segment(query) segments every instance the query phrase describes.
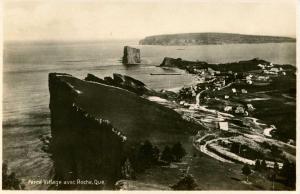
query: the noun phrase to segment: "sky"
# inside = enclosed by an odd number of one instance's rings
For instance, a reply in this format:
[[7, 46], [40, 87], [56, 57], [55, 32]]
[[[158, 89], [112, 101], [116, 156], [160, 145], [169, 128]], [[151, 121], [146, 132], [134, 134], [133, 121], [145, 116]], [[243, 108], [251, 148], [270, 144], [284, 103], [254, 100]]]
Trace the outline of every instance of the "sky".
[[247, 34], [285, 36], [296, 37], [296, 0], [172, 0], [73, 0], [4, 0], [3, 26], [4, 40], [91, 40], [114, 39], [140, 39], [151, 35], [198, 32], [219, 32]]

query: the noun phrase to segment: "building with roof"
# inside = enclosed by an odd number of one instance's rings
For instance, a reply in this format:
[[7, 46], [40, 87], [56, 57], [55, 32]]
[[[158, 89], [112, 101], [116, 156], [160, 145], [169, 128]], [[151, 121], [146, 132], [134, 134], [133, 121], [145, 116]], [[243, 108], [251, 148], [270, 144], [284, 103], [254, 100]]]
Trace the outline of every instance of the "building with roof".
[[219, 122], [218, 125], [219, 129], [224, 131], [228, 131], [229, 130], [228, 123], [229, 122]]

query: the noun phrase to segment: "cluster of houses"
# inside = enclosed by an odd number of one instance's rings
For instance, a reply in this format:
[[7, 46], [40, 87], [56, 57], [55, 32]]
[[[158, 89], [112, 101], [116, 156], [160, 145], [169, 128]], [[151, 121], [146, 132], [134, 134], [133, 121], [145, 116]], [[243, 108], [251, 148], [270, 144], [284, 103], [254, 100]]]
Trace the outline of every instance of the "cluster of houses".
[[229, 106], [229, 105], [224, 107], [224, 111], [227, 112], [231, 112], [237, 114], [241, 114], [247, 116], [249, 115], [249, 112], [251, 112], [255, 110], [254, 106], [251, 104], [246, 104], [246, 107], [242, 106], [243, 105], [233, 106]]
[[[233, 94], [237, 94], [238, 92], [239, 91], [235, 88], [233, 88], [231, 89]], [[245, 89], [241, 89], [241, 93], [243, 94], [247, 94], [249, 92]], [[224, 97], [225, 99], [229, 99], [229, 95], [225, 95]]]
[[251, 85], [253, 83], [252, 79], [253, 75], [252, 74], [248, 74], [250, 75], [246, 76], [246, 83]]
[[255, 76], [251, 74], [250, 74], [246, 76], [245, 79], [246, 83], [250, 85], [252, 85], [254, 81], [267, 81], [271, 78], [269, 76], [261, 75], [255, 75]]
[[279, 67], [274, 67], [273, 63], [272, 63], [265, 65], [259, 64], [258, 67], [260, 67], [263, 71], [264, 74], [274, 75], [278, 75], [280, 72], [282, 75], [286, 75], [286, 72], [283, 71], [283, 68]]
[[286, 75], [286, 73], [283, 69], [282, 67], [273, 67], [275, 66], [271, 63], [269, 64], [258, 64], [257, 66], [262, 70], [262, 74], [258, 75], [249, 74], [245, 76], [245, 80], [247, 84], [252, 85], [254, 81], [262, 81], [264, 82], [269, 80], [271, 75]]
[[[209, 81], [203, 82], [205, 83], [200, 83], [194, 86], [191, 86], [190, 90], [192, 97], [196, 97], [196, 101], [200, 101], [200, 94], [205, 90], [214, 92], [212, 91], [220, 90], [233, 80], [239, 79], [240, 80], [245, 80], [247, 84], [251, 85], [257, 81], [262, 82], [266, 82], [270, 80], [270, 75], [277, 75], [280, 73], [285, 76], [285, 73], [281, 67], [274, 66], [273, 63], [268, 63], [264, 64], [258, 64], [257, 66], [261, 69], [263, 74], [259, 73], [260, 74], [250, 73], [235, 73], [231, 71], [225, 72], [216, 71], [210, 68], [205, 69], [198, 70], [200, 69], [194, 69], [195, 72], [202, 75], [207, 74], [210, 76], [204, 78], [207, 79], [211, 76]], [[224, 111], [232, 113], [241, 115], [248, 116], [250, 111], [251, 112], [255, 110], [252, 104], [246, 104], [244, 105], [236, 105], [230, 106], [228, 105], [224, 107]], [[231, 95], [248, 94], [247, 89], [243, 88], [239, 89], [231, 88]], [[225, 101], [230, 99], [230, 94], [225, 94], [224, 97]], [[181, 101], [180, 104], [184, 106], [190, 105], [184, 101]], [[205, 94], [201, 97], [209, 99]], [[196, 103], [197, 104], [200, 102]]]

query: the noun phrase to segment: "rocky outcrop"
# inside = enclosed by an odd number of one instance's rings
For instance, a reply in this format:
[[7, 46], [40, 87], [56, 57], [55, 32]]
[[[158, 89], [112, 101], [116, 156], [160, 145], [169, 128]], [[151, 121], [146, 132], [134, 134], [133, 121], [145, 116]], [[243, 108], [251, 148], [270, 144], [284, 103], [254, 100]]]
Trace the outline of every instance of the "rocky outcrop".
[[219, 71], [224, 72], [228, 71], [239, 72], [244, 72], [254, 70], [260, 70], [259, 64], [261, 64], [265, 65], [270, 64], [270, 62], [257, 58], [256, 58], [249, 60], [219, 64], [210, 64], [206, 62], [200, 61], [192, 61], [184, 60], [180, 58], [175, 59], [173, 58], [165, 57], [163, 61], [160, 65], [162, 67], [166, 66], [167, 67], [175, 67], [186, 70], [190, 73], [197, 73], [197, 70], [205, 69], [206, 70], [209, 68], [215, 71]]
[[164, 67], [177, 67], [183, 69], [188, 66], [192, 66], [190, 65], [197, 66], [199, 68], [208, 68], [208, 63], [200, 61], [193, 61], [183, 60], [180, 58], [174, 59], [176, 58], [165, 57], [163, 61], [160, 65], [160, 66]]
[[[118, 87], [106, 84], [103, 80], [92, 76], [88, 76], [91, 81], [80, 80], [68, 74], [50, 73], [49, 79], [51, 125], [51, 131], [52, 139], [50, 144], [50, 148], [54, 162], [55, 178], [58, 180], [105, 180], [104, 188], [108, 189], [113, 188], [115, 181], [119, 180], [122, 176], [122, 167], [129, 153], [130, 147], [146, 139], [158, 141], [163, 145], [166, 142], [184, 140], [180, 134], [188, 138], [188, 134], [192, 133], [192, 127], [176, 112], [163, 106], [142, 98], [136, 94]], [[60, 189], [101, 189], [104, 185], [92, 185], [77, 184], [73, 185], [61, 185]], [[116, 75], [113, 80], [123, 80], [123, 76]], [[142, 86], [142, 83], [133, 81], [137, 85]]]
[[163, 61], [160, 66], [173, 67], [177, 67], [181, 62], [182, 61], [181, 58], [173, 59], [175, 58], [165, 57], [163, 60]]
[[297, 39], [288, 37], [270, 36], [248, 35], [241, 34], [223, 33], [186, 33], [182, 34], [172, 34], [162, 35], [150, 36], [143, 39], [138, 44], [145, 45], [200, 45], [223, 44], [236, 44], [245, 43], [249, 44], [254, 43], [270, 43], [291, 42], [295, 42]]
[[94, 75], [89, 73], [85, 79], [87, 81], [91, 81], [108, 85], [119, 87], [135, 93], [139, 95], [150, 95], [161, 96], [162, 94], [153, 90], [149, 88], [142, 82], [129, 76], [115, 73], [114, 72], [113, 77], [104, 77], [104, 79], [98, 78], [98, 77]]
[[140, 49], [135, 48], [127, 46], [124, 47], [124, 52], [122, 60], [123, 65], [124, 64], [136, 64], [141, 63], [140, 54]]

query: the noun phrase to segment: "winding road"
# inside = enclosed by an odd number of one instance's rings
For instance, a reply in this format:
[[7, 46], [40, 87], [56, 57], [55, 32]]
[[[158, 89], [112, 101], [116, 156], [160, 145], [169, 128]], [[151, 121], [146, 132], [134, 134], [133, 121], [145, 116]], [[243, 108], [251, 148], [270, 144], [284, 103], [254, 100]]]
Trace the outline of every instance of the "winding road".
[[211, 143], [215, 141], [217, 141], [221, 139], [226, 139], [224, 138], [216, 138], [218, 139], [214, 139], [206, 142], [205, 144], [201, 145], [197, 145], [197, 143], [195, 143], [195, 140], [193, 144], [196, 149], [213, 158], [222, 162], [233, 163], [233, 162], [223, 158], [216, 154], [207, 150], [207, 144]]
[[[217, 160], [222, 162], [233, 163], [235, 163], [230, 160], [226, 159], [219, 155], [215, 153], [208, 150], [207, 147], [208, 144], [213, 143], [219, 140], [223, 140], [228, 139], [230, 138], [218, 138], [207, 141], [202, 145], [200, 145], [201, 140], [205, 139], [204, 138], [203, 136], [202, 138], [196, 139], [195, 138], [193, 144], [196, 149], [209, 156]], [[245, 158], [241, 157], [233, 153], [221, 150], [215, 150], [229, 157], [234, 161], [235, 161], [250, 165], [255, 165], [256, 160], [252, 160]], [[267, 167], [272, 168], [274, 168], [274, 162], [270, 161], [266, 161]], [[284, 163], [278, 163], [279, 168], [282, 168], [283, 164]]]

